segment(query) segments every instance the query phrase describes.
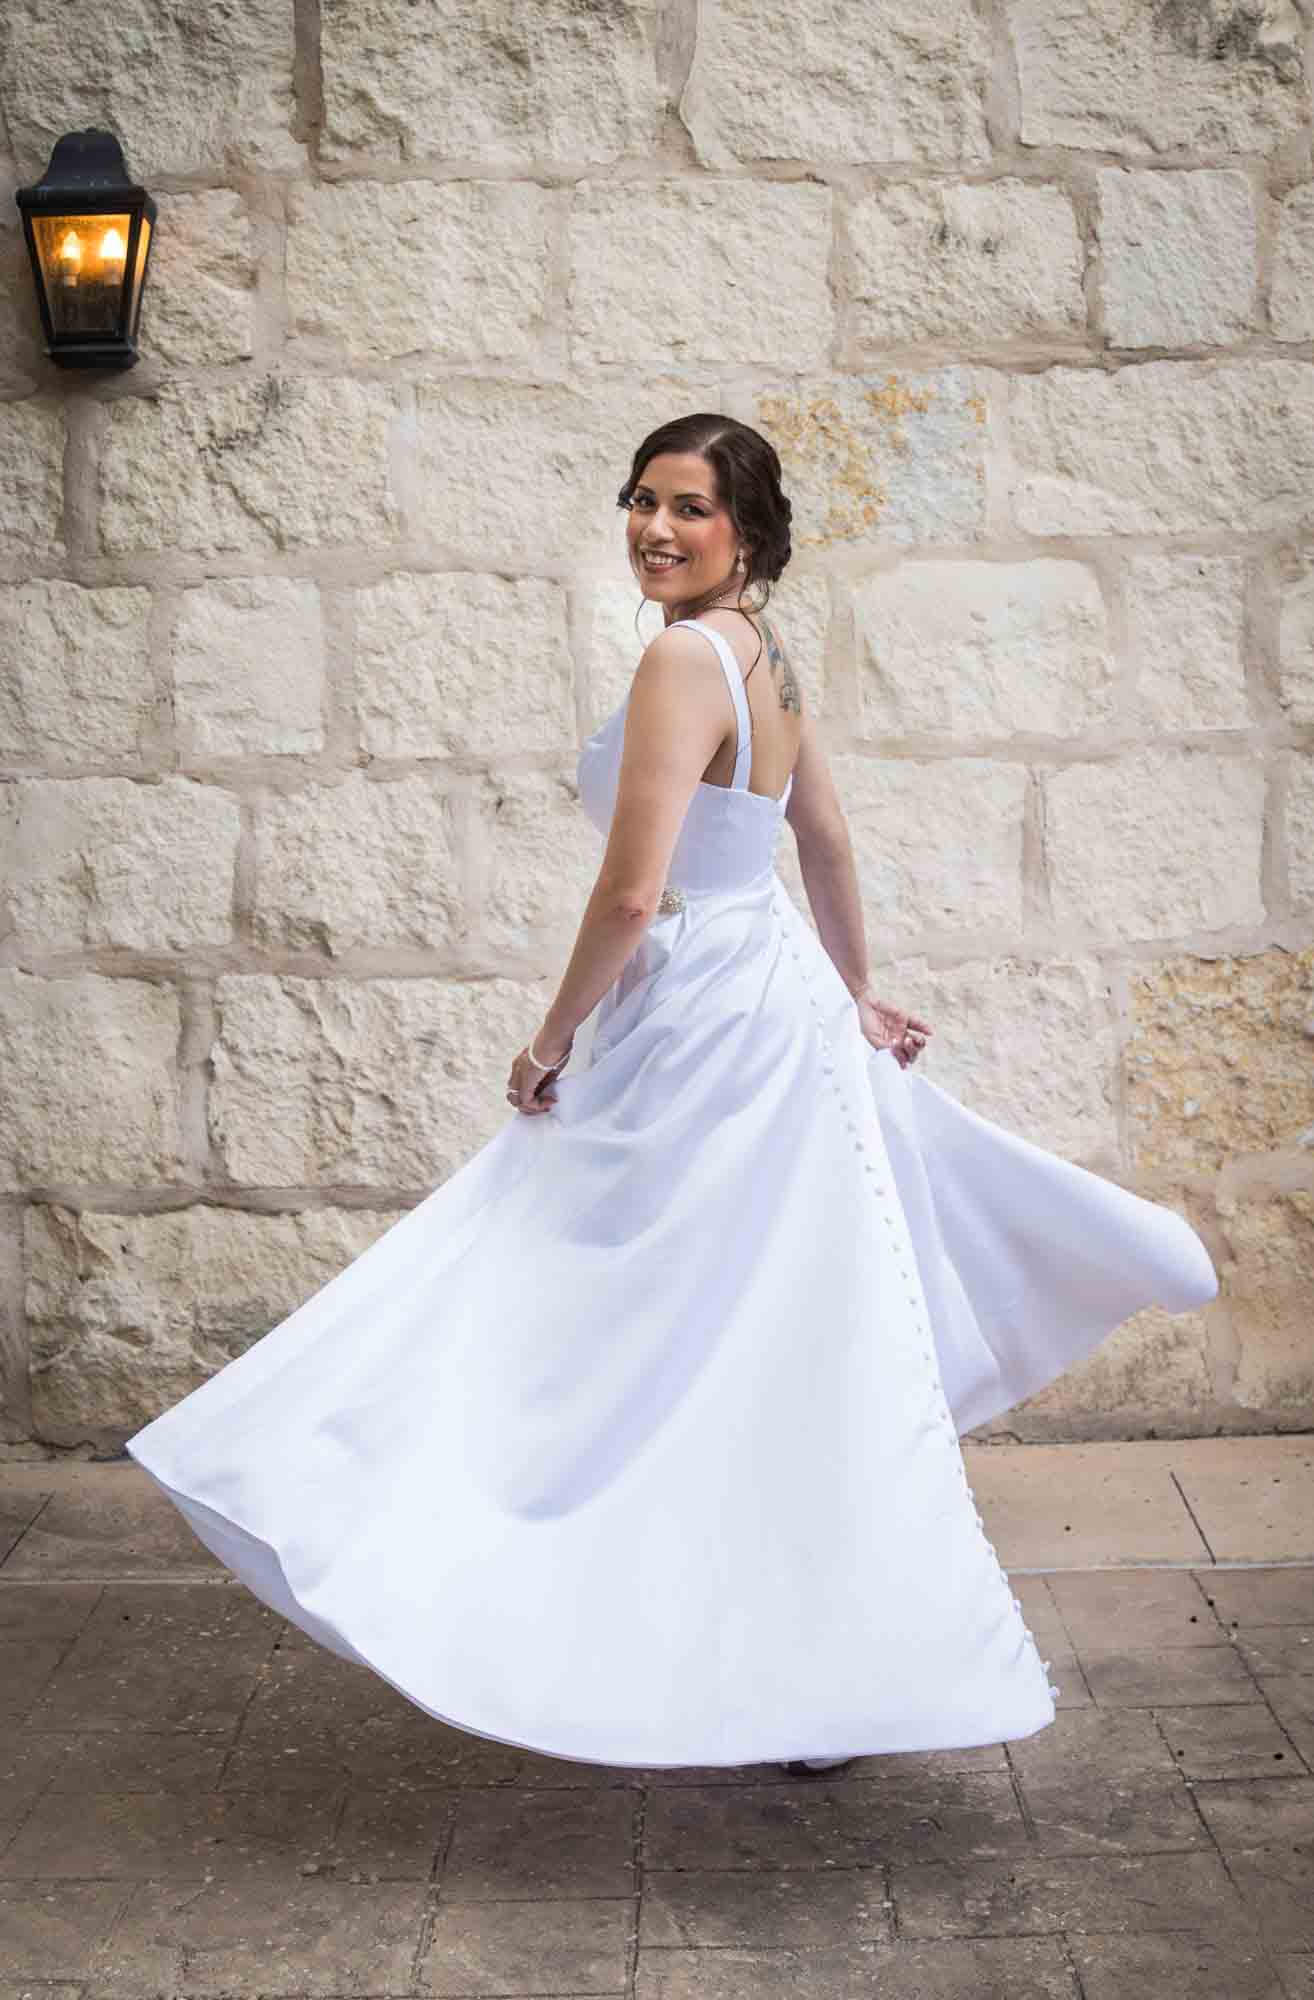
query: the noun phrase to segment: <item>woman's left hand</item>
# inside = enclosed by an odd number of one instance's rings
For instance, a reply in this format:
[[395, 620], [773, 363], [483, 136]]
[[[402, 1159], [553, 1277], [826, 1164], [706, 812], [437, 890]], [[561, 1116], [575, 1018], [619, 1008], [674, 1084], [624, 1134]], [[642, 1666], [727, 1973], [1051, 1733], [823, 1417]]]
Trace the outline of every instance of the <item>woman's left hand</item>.
[[[516, 1110], [527, 1116], [541, 1115], [558, 1101], [554, 1087], [556, 1078], [569, 1060], [573, 1042], [551, 1067], [545, 1068], [530, 1059], [528, 1044], [517, 1056], [513, 1062], [506, 1093], [508, 1099]], [[537, 1046], [537, 1036], [530, 1039]]]

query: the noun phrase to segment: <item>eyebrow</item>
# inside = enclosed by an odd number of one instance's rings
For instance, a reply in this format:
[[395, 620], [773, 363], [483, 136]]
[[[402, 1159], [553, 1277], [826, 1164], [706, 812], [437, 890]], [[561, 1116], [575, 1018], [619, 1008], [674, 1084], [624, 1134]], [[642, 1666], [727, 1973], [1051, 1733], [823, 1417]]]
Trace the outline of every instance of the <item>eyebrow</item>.
[[[694, 498], [706, 501], [708, 505], [713, 504], [708, 496], [701, 492], [695, 491], [676, 494], [674, 498]], [[651, 487], [641, 482], [633, 490], [648, 492], [652, 491]]]

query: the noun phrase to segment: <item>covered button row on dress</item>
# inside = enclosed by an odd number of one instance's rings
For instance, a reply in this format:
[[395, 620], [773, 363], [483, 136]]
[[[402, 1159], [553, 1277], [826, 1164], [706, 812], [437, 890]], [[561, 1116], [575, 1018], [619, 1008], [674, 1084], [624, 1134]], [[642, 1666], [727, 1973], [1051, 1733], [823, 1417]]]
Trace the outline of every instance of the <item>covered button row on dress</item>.
[[[933, 1400], [938, 1404], [937, 1419], [952, 1437], [958, 1460], [958, 1473], [963, 1486], [969, 1486], [957, 1440], [957, 1429], [946, 1401], [928, 1326], [921, 1319], [923, 1304], [906, 1259], [912, 1255], [907, 1245], [898, 1244], [898, 1225], [888, 1203], [892, 1190], [875, 1165], [836, 1079], [836, 1062], [826, 1034], [821, 1004], [812, 988], [812, 971], [806, 967], [792, 932], [786, 931], [787, 941], [810, 997], [822, 1050], [822, 1069], [830, 1082], [842, 1112], [874, 1194], [879, 1198], [881, 1220], [896, 1240], [894, 1245], [898, 1270], [908, 1288], [907, 1298], [918, 1318], [918, 1326], [925, 1342], [921, 1354], [932, 1365], [934, 1380]], [[1022, 1607], [1011, 1586], [994, 1545], [985, 1534], [984, 1521], [979, 1509], [974, 1508], [975, 1522], [994, 1563], [1001, 1589], [1010, 1596], [1013, 1607], [1021, 1615]], [[1034, 1634], [1023, 1620], [1023, 1631], [1034, 1655], [1040, 1660]], [[1049, 1693], [1056, 1697], [1061, 1690], [1050, 1683]], [[1047, 1671], [1051, 1662], [1040, 1661], [1041, 1667]]]

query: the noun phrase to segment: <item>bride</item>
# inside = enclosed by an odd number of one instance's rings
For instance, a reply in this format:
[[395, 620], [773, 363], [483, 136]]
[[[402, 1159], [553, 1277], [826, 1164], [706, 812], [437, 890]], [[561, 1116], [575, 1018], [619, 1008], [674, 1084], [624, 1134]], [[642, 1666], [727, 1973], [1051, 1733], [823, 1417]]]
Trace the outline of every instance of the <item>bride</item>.
[[[971, 1495], [958, 1435], [1035, 1393], [1145, 1305], [1185, 1312], [1215, 1296], [1218, 1278], [1185, 1219], [983, 1118], [915, 1070], [931, 1024], [873, 992], [851, 841], [822, 747], [766, 601], [790, 558], [790, 506], [770, 441], [730, 416], [700, 412], [663, 425], [639, 443], [620, 493], [633, 576], [665, 617], [617, 708], [581, 746], [580, 801], [605, 847], [555, 999], [509, 1070], [509, 1116], [494, 1138], [263, 1338], [137, 1432], [126, 1445], [221, 1562], [281, 1615], [449, 1725], [568, 1759], [643, 1767], [777, 1763], [802, 1774], [867, 1754], [996, 1743], [1052, 1723], [1055, 1689]], [[785, 892], [773, 860], [788, 820], [816, 931]]]

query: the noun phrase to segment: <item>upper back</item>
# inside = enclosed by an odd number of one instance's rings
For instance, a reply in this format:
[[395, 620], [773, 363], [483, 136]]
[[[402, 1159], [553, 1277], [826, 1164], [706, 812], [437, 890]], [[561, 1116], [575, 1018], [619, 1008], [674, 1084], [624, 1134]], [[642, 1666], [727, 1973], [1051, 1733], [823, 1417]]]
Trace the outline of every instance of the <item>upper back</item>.
[[[715, 609], [701, 613], [698, 621], [711, 627], [727, 642], [739, 666], [751, 725], [751, 756], [746, 781], [748, 789], [771, 798], [779, 798], [794, 773], [799, 754], [803, 720], [801, 691], [781, 636], [770, 619], [759, 616], [754, 620], [734, 610]], [[702, 774], [706, 783], [730, 785], [734, 772], [735, 744], [733, 732], [727, 736]]]

